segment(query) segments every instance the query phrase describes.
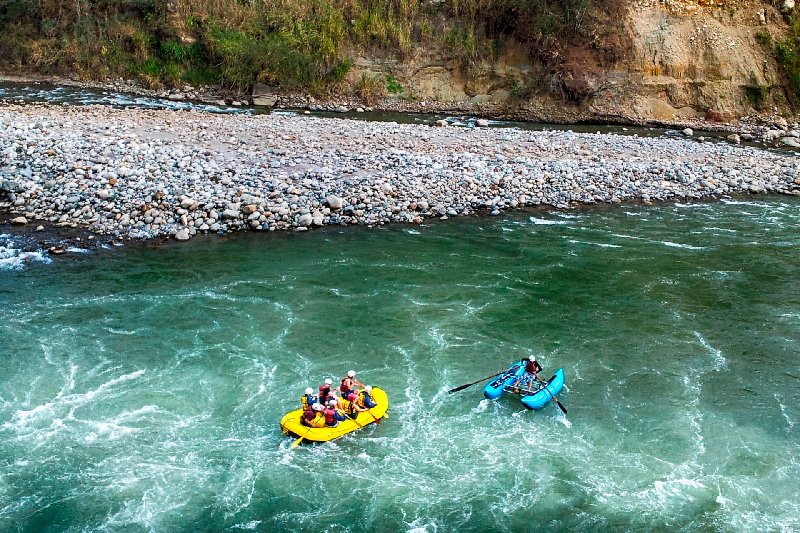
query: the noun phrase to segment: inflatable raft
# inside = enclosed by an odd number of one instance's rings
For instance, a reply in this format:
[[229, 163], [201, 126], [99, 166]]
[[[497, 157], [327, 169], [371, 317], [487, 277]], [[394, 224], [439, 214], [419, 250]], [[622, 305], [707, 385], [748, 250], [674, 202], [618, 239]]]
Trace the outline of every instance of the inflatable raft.
[[530, 409], [537, 410], [542, 408], [561, 392], [564, 384], [564, 376], [563, 369], [558, 369], [554, 375], [547, 381], [545, 386], [539, 383], [539, 389], [534, 389], [531, 394], [527, 394], [527, 386], [518, 388], [519, 393], [516, 393], [511, 387], [515, 381], [521, 377], [524, 373], [524, 362], [521, 361], [516, 363], [504, 372], [496, 377], [484, 387], [484, 394], [486, 398], [493, 399], [497, 399], [505, 392], [521, 395], [521, 402]]
[[303, 438], [305, 440], [317, 442], [323, 442], [335, 439], [373, 423], [379, 422], [386, 414], [389, 406], [387, 394], [381, 389], [373, 386], [371, 396], [377, 405], [372, 408], [358, 414], [355, 419], [348, 418], [334, 427], [311, 428], [300, 423], [303, 410], [299, 409], [288, 413], [281, 419], [280, 424], [282, 430], [285, 434]]

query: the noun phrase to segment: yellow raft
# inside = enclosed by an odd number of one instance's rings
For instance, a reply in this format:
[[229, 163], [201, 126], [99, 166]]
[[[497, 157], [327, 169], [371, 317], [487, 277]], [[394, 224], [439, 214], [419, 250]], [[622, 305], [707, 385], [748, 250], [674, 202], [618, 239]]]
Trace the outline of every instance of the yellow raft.
[[366, 411], [358, 413], [356, 419], [347, 418], [334, 427], [311, 428], [301, 424], [302, 408], [285, 414], [279, 423], [284, 434], [301, 437], [305, 440], [317, 442], [323, 442], [335, 439], [372, 423], [378, 422], [385, 416], [389, 406], [387, 394], [381, 389], [373, 386], [371, 395], [373, 400], [377, 405]]

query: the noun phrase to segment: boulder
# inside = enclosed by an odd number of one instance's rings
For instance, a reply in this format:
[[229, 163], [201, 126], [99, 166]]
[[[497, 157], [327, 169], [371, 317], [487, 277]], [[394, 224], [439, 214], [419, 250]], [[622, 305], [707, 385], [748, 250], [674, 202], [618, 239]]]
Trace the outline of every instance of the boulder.
[[727, 139], [728, 140], [735, 143], [736, 144], [740, 144], [741, 140], [740, 136], [737, 134], [733, 134], [726, 137]]
[[311, 214], [307, 213], [308, 214], [301, 215], [298, 219], [298, 225], [304, 227], [310, 226], [313, 222], [313, 217]]
[[257, 106], [270, 107], [274, 107], [276, 104], [278, 99], [277, 96], [271, 95], [265, 95], [267, 96], [253, 97], [253, 105]]
[[800, 148], [800, 142], [797, 138], [791, 137], [785, 137], [781, 139], [780, 143], [783, 145], [792, 147], [796, 148]]
[[343, 199], [337, 196], [333, 195], [329, 195], [326, 199], [327, 205], [333, 210], [340, 210], [343, 206]]
[[795, 6], [795, 0], [784, 0], [782, 4], [781, 5], [781, 12], [785, 14], [789, 14], [794, 10]]
[[488, 127], [489, 125], [489, 121], [485, 119], [478, 119], [475, 124], [476, 126], [481, 127]]
[[231, 219], [235, 219], [239, 218], [239, 213], [237, 210], [231, 209], [225, 209], [222, 214], [223, 218]]
[[783, 132], [779, 130], [768, 130], [765, 134], [763, 139], [767, 142], [771, 142], [775, 141], [780, 138], [783, 134]]
[[446, 120], [442, 119], [435, 121], [435, 125], [440, 127], [444, 127], [448, 126], [448, 122]]
[[11, 224], [20, 225], [24, 225], [28, 223], [28, 221], [25, 217], [21, 216], [15, 218], [11, 220]]
[[189, 240], [191, 236], [189, 231], [187, 228], [183, 228], [179, 230], [178, 230], [175, 235], [175, 239], [179, 241], [184, 241]]
[[21, 185], [16, 182], [12, 180], [2, 180], [0, 183], [0, 192], [13, 193], [20, 193], [24, 191], [24, 189]]
[[689, 137], [693, 136], [694, 131], [690, 128], [686, 128], [682, 130], [682, 132], [685, 136], [689, 136]]

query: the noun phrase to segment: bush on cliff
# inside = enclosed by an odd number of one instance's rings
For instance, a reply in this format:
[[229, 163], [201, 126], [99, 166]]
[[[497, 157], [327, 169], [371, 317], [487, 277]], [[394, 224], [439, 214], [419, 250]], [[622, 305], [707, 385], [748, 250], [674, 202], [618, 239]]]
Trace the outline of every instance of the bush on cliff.
[[496, 55], [510, 39], [525, 46], [531, 58], [544, 65], [555, 87], [569, 97], [579, 100], [588, 94], [593, 69], [601, 69], [625, 55], [631, 46], [618, 22], [626, 6], [625, 0], [444, 0], [438, 3], [421, 0], [262, 0], [247, 2], [212, 0], [5, 0], [0, 6], [0, 67], [60, 74], [76, 73], [82, 77], [139, 76], [153, 84], [168, 84], [217, 82], [232, 89], [246, 91], [257, 81], [320, 92], [334, 86], [347, 74], [350, 54], [390, 54], [402, 59], [416, 47], [432, 49], [461, 61], [467, 69]]

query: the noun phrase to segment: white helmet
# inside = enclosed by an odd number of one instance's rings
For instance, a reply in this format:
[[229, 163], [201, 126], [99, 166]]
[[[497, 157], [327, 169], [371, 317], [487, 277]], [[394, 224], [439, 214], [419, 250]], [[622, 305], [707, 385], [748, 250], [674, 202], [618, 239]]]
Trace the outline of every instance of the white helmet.
[[326, 378], [324, 381], [325, 384], [330, 385], [333, 383], [331, 379], [330, 378]]
[[356, 374], [354, 370], [350, 370], [347, 372], [347, 376], [350, 378], [356, 377], [355, 376]]
[[311, 408], [315, 411], [322, 411], [323, 409], [323, 408], [322, 404], [318, 403], [314, 403]]
[[371, 393], [372, 391], [372, 386], [370, 385], [366, 385], [364, 388], [364, 389], [367, 393]]
[[529, 358], [530, 361], [536, 361], [536, 359], [534, 355], [530, 355]]
[[312, 393], [314, 392], [313, 389], [311, 387], [307, 387], [305, 390], [305, 394], [308, 395], [314, 394]]
[[335, 406], [337, 403], [338, 402], [334, 399], [332, 399], [328, 401], [328, 405], [331, 406]]

